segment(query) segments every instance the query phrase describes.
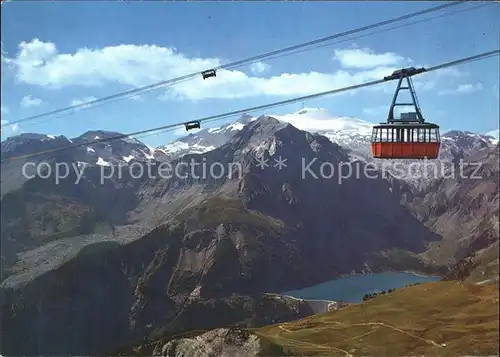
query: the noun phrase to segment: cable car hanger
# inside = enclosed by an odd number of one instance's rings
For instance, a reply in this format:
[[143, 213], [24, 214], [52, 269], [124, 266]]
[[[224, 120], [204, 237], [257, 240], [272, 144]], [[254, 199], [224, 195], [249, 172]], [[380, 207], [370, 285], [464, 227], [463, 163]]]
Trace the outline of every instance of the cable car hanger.
[[211, 69], [209, 70], [204, 71], [200, 74], [202, 74], [202, 77], [204, 80], [211, 77], [216, 77], [216, 69]]
[[[387, 80], [381, 79], [340, 88], [333, 89], [271, 103], [245, 108], [223, 113], [207, 116], [201, 118], [195, 121], [201, 123], [216, 121], [243, 114], [286, 105], [293, 103], [304, 101], [321, 97], [328, 95], [338, 94], [357, 89], [365, 88], [384, 83]], [[95, 140], [83, 143], [74, 143], [70, 145], [13, 157], [0, 159], [1, 163], [8, 162], [14, 162], [15, 160], [24, 159], [50, 153], [53, 153], [84, 146], [132, 137], [138, 137], [157, 132], [171, 130], [186, 124], [186, 122], [178, 122], [157, 127], [144, 129], [141, 130]], [[500, 49], [496, 49], [471, 56], [448, 62], [426, 68], [426, 72], [437, 71], [446, 68], [489, 58], [500, 55]], [[383, 126], [388, 124], [381, 123]], [[192, 121], [187, 123], [194, 123]]]
[[190, 121], [192, 122], [187, 122], [183, 125], [185, 125], [186, 131], [193, 130], [193, 129], [197, 129], [201, 128], [201, 124], [200, 121]]
[[[288, 47], [262, 54], [228, 63], [202, 72], [203, 80], [212, 77], [216, 77], [216, 71], [220, 69], [234, 69], [243, 65], [257, 62], [267, 58], [272, 59], [281, 57], [289, 52], [301, 49], [308, 50], [308, 47], [322, 43], [328, 44], [329, 41], [387, 25], [445, 9], [454, 6], [458, 6], [468, 2], [463, 0], [450, 2], [394, 18], [357, 28], [301, 43]], [[39, 118], [67, 112], [71, 113], [76, 109], [82, 109], [93, 108], [95, 104], [114, 100], [114, 101], [128, 98], [133, 94], [137, 94], [168, 85], [174, 85], [198, 77], [199, 71], [193, 73], [136, 88], [77, 104], [34, 115], [6, 123], [2, 126], [11, 126], [23, 122], [34, 120]], [[475, 7], [471, 7], [455, 12], [451, 12], [437, 17], [448, 16], [463, 11], [469, 11]], [[434, 18], [431, 17], [417, 22], [426, 21]], [[403, 24], [403, 28], [409, 24]], [[484, 4], [477, 7], [486, 6]], [[392, 27], [387, 30], [392, 30]], [[383, 32], [387, 31], [386, 28]]]
[[[394, 71], [390, 76], [384, 77], [384, 81], [388, 81], [398, 79], [398, 83], [396, 89], [389, 111], [386, 123], [381, 123], [373, 127], [371, 142], [371, 149], [373, 158], [382, 159], [435, 159], [439, 156], [440, 142], [439, 126], [425, 121], [420, 107], [411, 76], [426, 72], [428, 69], [422, 68], [409, 67]], [[409, 90], [411, 98], [411, 103], [398, 102], [398, 96], [401, 90]], [[412, 112], [401, 113], [399, 119], [395, 118], [394, 109], [398, 106], [413, 107], [414, 111]], [[402, 86], [404, 80], [406, 80], [406, 86]]]

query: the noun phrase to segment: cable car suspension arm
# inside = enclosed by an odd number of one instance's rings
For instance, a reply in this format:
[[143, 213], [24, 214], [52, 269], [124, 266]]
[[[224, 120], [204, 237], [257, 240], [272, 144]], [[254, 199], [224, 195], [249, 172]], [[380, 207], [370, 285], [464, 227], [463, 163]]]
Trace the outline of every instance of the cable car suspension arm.
[[[206, 122], [224, 119], [238, 115], [285, 105], [329, 95], [336, 94], [362, 88], [369, 87], [374, 85], [381, 84], [387, 81], [387, 77], [382, 79], [363, 83], [347, 87], [330, 90], [300, 97], [293, 98], [281, 101], [219, 114], [210, 116], [195, 120], [196, 123]], [[138, 136], [154, 132], [177, 128], [191, 122], [181, 122], [143, 130], [131, 133], [119, 135], [80, 144], [76, 144], [35, 153], [13, 157], [1, 160], [2, 163], [8, 161], [13, 161], [17, 159], [23, 159], [48, 153], [57, 152], [64, 150], [87, 145], [121, 139], [129, 137]], [[431, 67], [419, 73], [434, 71], [445, 68], [455, 66], [461, 64], [500, 55], [500, 49], [499, 49], [456, 60]]]

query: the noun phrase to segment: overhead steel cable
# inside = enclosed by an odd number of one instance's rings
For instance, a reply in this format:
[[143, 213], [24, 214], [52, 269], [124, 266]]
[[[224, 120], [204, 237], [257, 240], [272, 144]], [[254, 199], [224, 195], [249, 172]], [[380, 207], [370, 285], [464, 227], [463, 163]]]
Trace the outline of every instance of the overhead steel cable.
[[[302, 43], [285, 48], [258, 55], [226, 64], [221, 65], [207, 70], [215, 70], [232, 68], [262, 60], [266, 58], [278, 55], [310, 46], [342, 37], [398, 22], [412, 18], [469, 2], [464, 0], [451, 2], [438, 6], [411, 13], [365, 26]], [[160, 87], [174, 85], [197, 77], [205, 71], [188, 74], [175, 78], [154, 83], [146, 86], [140, 87], [117, 93], [90, 101], [34, 115], [4, 124], [3, 126], [7, 126], [21, 123], [32, 120], [78, 109], [85, 109], [90, 108], [95, 104], [122, 97], [129, 96]]]
[[281, 54], [273, 57], [267, 58], [268, 61], [287, 56], [308, 51], [315, 49], [322, 48], [336, 44], [342, 43], [379, 34], [406, 27], [412, 26], [416, 24], [423, 23], [431, 20], [443, 18], [460, 13], [477, 9], [494, 4], [495, 3], [489, 2], [485, 3], [481, 3], [467, 8], [438, 15], [398, 25], [374, 31], [368, 33], [350, 37], [345, 39], [328, 43], [323, 43], [319, 45], [312, 48], [304, 48], [288, 53]]
[[[304, 48], [288, 53], [284, 53], [273, 57], [267, 58], [268, 61], [308, 51], [338, 44], [387, 32], [425, 22], [436, 19], [444, 18], [450, 16], [463, 12], [470, 11], [494, 4], [492, 1], [487, 3], [481, 3], [471, 7], [434, 16], [386, 28], [377, 30], [367, 33], [327, 43], [323, 43], [317, 46], [310, 48]], [[137, 96], [138, 94], [133, 93], [133, 94], [115, 98], [106, 102], [100, 102], [90, 108], [99, 107]], [[58, 119], [79, 112], [79, 108], [72, 111], [64, 112], [60, 115], [53, 118], [54, 119]], [[44, 117], [32, 119], [32, 120], [41, 119], [38, 123], [53, 119]], [[155, 88], [147, 89], [140, 93], [143, 94], [158, 89], [156, 86]], [[176, 85], [193, 79], [191, 78], [188, 79], [182, 80], [175, 83]], [[14, 124], [17, 122], [13, 122], [3, 125], [6, 126]], [[231, 68], [236, 68], [243, 65], [239, 65]], [[87, 108], [85, 106], [80, 110]]]
[[[190, 122], [207, 122], [224, 119], [235, 116], [252, 112], [281, 106], [297, 102], [313, 99], [327, 95], [331, 95], [385, 83], [392, 80], [385, 76], [385, 79], [376, 80], [346, 87], [331, 90], [271, 103], [242, 109], [215, 115], [205, 117], [185, 122], [176, 123], [126, 134], [122, 134], [111, 137], [78, 144], [71, 145], [29, 154], [17, 156], [1, 160], [1, 162], [11, 162], [18, 159], [24, 159], [44, 154], [53, 153], [85, 146], [136, 136], [155, 132], [164, 131], [182, 126]], [[421, 73], [426, 73], [462, 64], [500, 55], [500, 49], [491, 51], [485, 52], [476, 55], [445, 63], [424, 69]]]

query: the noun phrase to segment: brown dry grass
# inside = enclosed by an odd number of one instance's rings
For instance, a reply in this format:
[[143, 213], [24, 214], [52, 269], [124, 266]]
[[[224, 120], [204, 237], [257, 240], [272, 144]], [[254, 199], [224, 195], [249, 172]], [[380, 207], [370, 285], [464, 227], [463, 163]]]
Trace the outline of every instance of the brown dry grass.
[[428, 356], [499, 355], [499, 299], [498, 284], [480, 286], [449, 281], [445, 282], [428, 283], [402, 289], [344, 309], [334, 312], [312, 316], [302, 320], [278, 325], [274, 325], [251, 330], [269, 344], [278, 345], [285, 355], [362, 356], [384, 356], [423, 355]]

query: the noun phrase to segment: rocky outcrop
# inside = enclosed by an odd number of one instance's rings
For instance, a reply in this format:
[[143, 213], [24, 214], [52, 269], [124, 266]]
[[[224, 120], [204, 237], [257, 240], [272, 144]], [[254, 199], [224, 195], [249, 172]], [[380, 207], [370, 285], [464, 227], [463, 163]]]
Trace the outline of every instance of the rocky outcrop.
[[[153, 175], [134, 179], [131, 173], [98, 184], [101, 168], [87, 171], [81, 185], [73, 185], [74, 174], [58, 185], [42, 179], [32, 179], [20, 189], [3, 196], [2, 202], [13, 202], [14, 210], [2, 218], [2, 240], [7, 236], [19, 243], [37, 245], [39, 233], [29, 238], [16, 234], [12, 227], [29, 227], [28, 207], [43, 193], [45, 202], [62, 202], [75, 211], [60, 216], [61, 204], [47, 204], [48, 210], [35, 217], [52, 218], [51, 224], [42, 227], [55, 242], [35, 247], [37, 259], [29, 251], [20, 255], [12, 270], [13, 274], [2, 282], [2, 327], [5, 331], [2, 352], [8, 355], [53, 354], [95, 354], [140, 341], [149, 336], [172, 335], [180, 331], [221, 327], [232, 325], [255, 326], [314, 313], [308, 303], [284, 301], [262, 297], [261, 293], [291, 290], [355, 272], [410, 269], [431, 271], [438, 268], [427, 251], [428, 245], [441, 239], [437, 224], [425, 211], [427, 193], [408, 195], [407, 207], [401, 205], [401, 192], [396, 193], [385, 178], [364, 175], [365, 166], [362, 162], [350, 163], [345, 151], [322, 136], [307, 133], [273, 119], [264, 117], [249, 124], [226, 144], [203, 155], [187, 155], [172, 164], [195, 162], [194, 168], [185, 166], [179, 177], [157, 177], [159, 166], [149, 165]], [[82, 226], [77, 219], [83, 211], [97, 215], [112, 228], [108, 234], [83, 242], [83, 236], [69, 237], [73, 229]], [[237, 162], [230, 174], [217, 177], [203, 175], [204, 168], [216, 162], [226, 168]], [[85, 234], [99, 233], [104, 224], [86, 226]], [[287, 159], [285, 167], [278, 168], [273, 165], [279, 157]], [[269, 166], [262, 168], [255, 165], [256, 158], [266, 159]], [[445, 208], [431, 205], [429, 209], [435, 213]], [[123, 232], [135, 232], [133, 239]]]
[[472, 274], [476, 275], [475, 280], [483, 280], [490, 276], [498, 275], [499, 207], [499, 145], [492, 149], [482, 149], [467, 157], [462, 167], [456, 166], [454, 175], [437, 180], [428, 190], [417, 192], [399, 190], [404, 193], [403, 200], [404, 204], [408, 206], [415, 216], [432, 231], [444, 238], [438, 242], [433, 242], [423, 256], [430, 261], [445, 263], [451, 265], [450, 277], [459, 277], [466, 280]]
[[240, 329], [216, 329], [195, 337], [176, 339], [163, 344], [159, 344], [153, 352], [153, 356], [190, 357], [247, 357], [256, 357], [260, 355], [260, 343], [258, 337]]

